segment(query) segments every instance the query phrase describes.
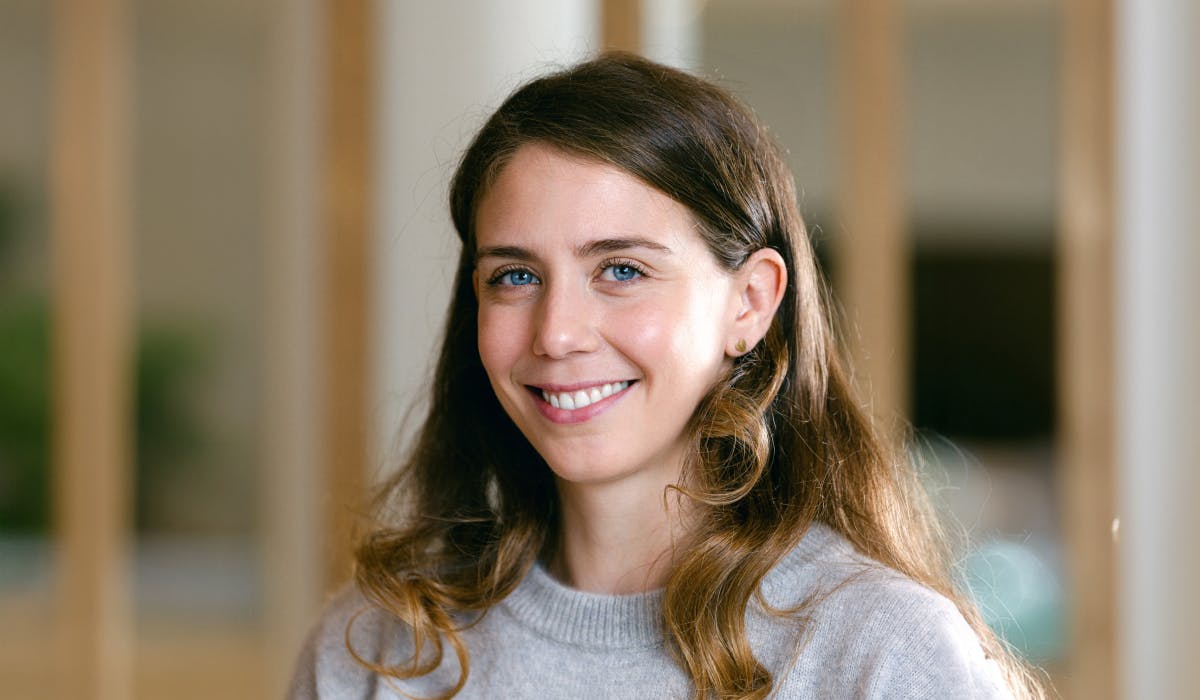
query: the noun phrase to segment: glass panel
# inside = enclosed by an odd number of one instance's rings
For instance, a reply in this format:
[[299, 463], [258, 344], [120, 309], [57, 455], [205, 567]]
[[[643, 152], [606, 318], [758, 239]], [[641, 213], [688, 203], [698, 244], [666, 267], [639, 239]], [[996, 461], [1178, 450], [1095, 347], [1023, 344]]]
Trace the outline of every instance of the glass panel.
[[51, 690], [53, 647], [53, 576], [50, 531], [50, 301], [47, 193], [49, 109], [50, 5], [39, 0], [14, 0], [0, 4], [0, 136], [0, 677], [4, 678], [5, 692], [17, 697], [44, 698]]
[[183, 690], [195, 697], [265, 697], [260, 636], [257, 525], [260, 424], [261, 227], [263, 222], [264, 41], [263, 3], [178, 1], [136, 4], [137, 145], [135, 155], [138, 322], [137, 457], [135, 584], [138, 642], [137, 696], [178, 698]]
[[1065, 597], [1055, 481], [1055, 263], [1058, 16], [1053, 3], [927, 3], [913, 0], [906, 13], [908, 166], [914, 246], [912, 271], [913, 421], [930, 483], [952, 526], [963, 533], [961, 571], [990, 625], [1020, 652], [1051, 669], [1064, 655]]
[[832, 100], [834, 5], [827, 0], [808, 0], [804, 2], [713, 0], [705, 4], [701, 27], [702, 73], [715, 78], [745, 101], [768, 126], [783, 149], [799, 190], [801, 212], [816, 244], [817, 255], [824, 261], [830, 256], [827, 241], [835, 187], [832, 165], [835, 157], [836, 138]]

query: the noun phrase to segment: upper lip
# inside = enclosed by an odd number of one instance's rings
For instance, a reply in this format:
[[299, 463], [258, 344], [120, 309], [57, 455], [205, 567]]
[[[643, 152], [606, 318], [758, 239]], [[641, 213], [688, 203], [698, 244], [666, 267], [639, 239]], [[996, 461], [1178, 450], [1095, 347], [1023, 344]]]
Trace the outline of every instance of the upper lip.
[[614, 384], [624, 381], [633, 382], [633, 379], [605, 379], [603, 380], [594, 380], [564, 384], [545, 383], [531, 384], [527, 385], [537, 389], [548, 392], [560, 393], [565, 392], [571, 392], [598, 387], [608, 384]]

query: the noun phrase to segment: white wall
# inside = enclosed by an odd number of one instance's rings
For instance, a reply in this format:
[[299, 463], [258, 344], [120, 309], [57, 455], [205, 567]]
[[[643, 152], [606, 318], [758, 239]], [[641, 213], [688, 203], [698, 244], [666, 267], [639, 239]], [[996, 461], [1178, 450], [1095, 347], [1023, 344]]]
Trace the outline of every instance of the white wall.
[[1123, 697], [1151, 700], [1196, 697], [1200, 677], [1200, 545], [1195, 541], [1200, 534], [1200, 317], [1200, 40], [1200, 5], [1193, 0], [1119, 0], [1117, 8], [1118, 181], [1117, 310], [1118, 354], [1118, 509], [1121, 519], [1119, 558], [1119, 655], [1123, 662]]
[[654, 60], [687, 70], [696, 70], [702, 67], [701, 27], [705, 0], [642, 0], [641, 33], [641, 50], [644, 55]]

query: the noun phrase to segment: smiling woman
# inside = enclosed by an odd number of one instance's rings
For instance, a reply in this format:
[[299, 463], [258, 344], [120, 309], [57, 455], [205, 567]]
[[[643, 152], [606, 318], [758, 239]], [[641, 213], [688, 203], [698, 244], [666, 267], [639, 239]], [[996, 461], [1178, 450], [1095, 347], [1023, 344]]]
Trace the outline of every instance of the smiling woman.
[[[693, 218], [684, 206], [615, 167], [577, 158], [549, 146], [535, 143], [520, 147], [481, 199], [476, 214], [476, 280], [479, 356], [502, 407], [558, 478], [559, 500], [591, 492], [582, 483], [628, 481], [622, 501], [631, 514], [659, 515], [662, 490], [678, 481], [689, 443], [685, 428], [702, 398], [732, 364], [724, 350], [746, 334], [762, 336], [783, 290], [783, 262], [775, 251], [763, 250], [758, 263], [746, 265], [735, 275], [722, 270], [694, 228]], [[775, 282], [764, 298], [769, 309], [744, 306], [742, 295], [751, 280]], [[767, 276], [759, 266], [772, 266], [776, 274]]]
[[523, 86], [489, 119], [464, 156], [451, 187], [451, 211], [463, 246], [429, 414], [403, 470], [379, 492], [380, 524], [358, 548], [356, 584], [330, 605], [298, 664], [292, 696], [612, 698], [1036, 697], [1041, 690], [1001, 646], [949, 580], [938, 534], [913, 470], [874, 430], [850, 390], [790, 177], [765, 129], [728, 94], [707, 82], [633, 56], [610, 54]]

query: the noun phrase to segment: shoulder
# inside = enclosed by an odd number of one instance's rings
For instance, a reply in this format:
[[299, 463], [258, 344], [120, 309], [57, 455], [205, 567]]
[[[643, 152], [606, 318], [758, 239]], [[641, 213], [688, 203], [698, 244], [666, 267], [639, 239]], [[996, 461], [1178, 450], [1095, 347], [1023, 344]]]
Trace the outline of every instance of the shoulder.
[[[818, 525], [800, 548], [781, 563], [779, 574], [763, 588], [770, 604], [786, 607], [812, 601], [803, 613], [808, 625], [794, 670], [838, 668], [838, 674], [822, 681], [825, 690], [842, 695], [872, 698], [1009, 698], [996, 663], [986, 658], [981, 642], [954, 603], [939, 593], [857, 552], [849, 542], [827, 527]], [[791, 681], [808, 683], [812, 680], [795, 677]]]
[[854, 654], [861, 664], [860, 673], [869, 697], [906, 698], [949, 697], [964, 698], [998, 698], [1007, 697], [997, 664], [986, 657], [980, 639], [954, 604], [944, 596], [895, 572], [888, 571], [853, 582], [831, 596], [825, 604], [835, 625], [849, 633]]
[[328, 601], [317, 623], [313, 627], [297, 662], [288, 697], [294, 700], [333, 697], [367, 697], [374, 691], [375, 675], [359, 663], [354, 656], [373, 662], [381, 660], [385, 641], [404, 637], [397, 634], [402, 623], [366, 599], [355, 586], [349, 585]]

